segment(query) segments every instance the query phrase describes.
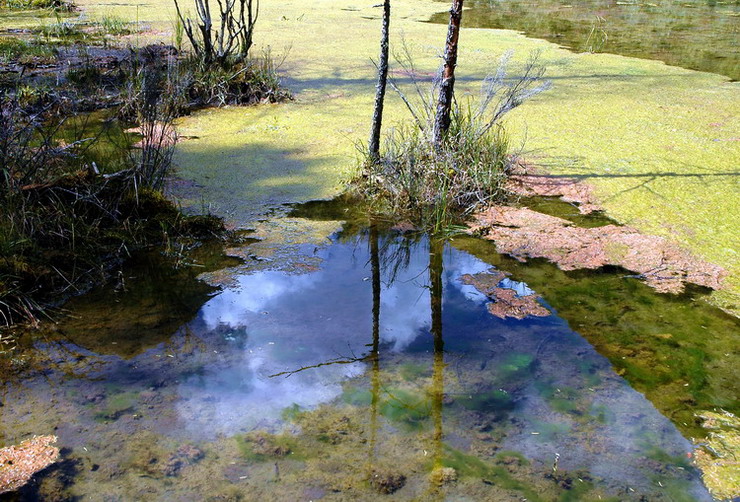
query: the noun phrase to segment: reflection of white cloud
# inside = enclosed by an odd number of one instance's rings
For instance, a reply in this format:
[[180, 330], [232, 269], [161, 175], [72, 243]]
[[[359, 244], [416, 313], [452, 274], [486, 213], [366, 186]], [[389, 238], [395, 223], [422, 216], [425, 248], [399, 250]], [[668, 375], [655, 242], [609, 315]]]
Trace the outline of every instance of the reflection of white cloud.
[[502, 288], [514, 290], [519, 297], [529, 296], [536, 293], [531, 289], [530, 289], [526, 283], [512, 280], [508, 278], [504, 278], [498, 285]]
[[401, 351], [411, 343], [426, 328], [430, 325], [430, 296], [428, 288], [420, 287], [429, 281], [425, 271], [428, 265], [428, 253], [416, 251], [412, 253], [407, 267], [398, 270], [392, 283], [383, 282], [381, 293], [380, 320], [381, 331], [380, 335], [382, 343], [393, 343], [392, 351]]
[[[331, 365], [310, 369], [285, 377], [268, 378], [272, 374], [318, 364], [344, 357], [360, 356], [367, 351], [366, 345], [372, 341], [372, 284], [368, 246], [356, 243], [337, 244], [319, 251], [321, 270], [299, 275], [276, 271], [262, 271], [238, 277], [236, 287], [227, 289], [204, 305], [200, 316], [210, 331], [226, 325], [247, 331], [242, 355], [205, 369], [205, 373], [181, 383], [182, 401], [177, 405], [180, 416], [190, 429], [229, 433], [254, 426], [260, 420], [277, 420], [282, 409], [293, 404], [309, 408], [337, 397], [341, 391], [340, 381], [361, 373], [364, 364]], [[393, 351], [402, 351], [429, 329], [431, 316], [428, 268], [429, 262], [428, 247], [422, 243], [410, 252], [408, 266], [399, 268], [392, 282], [388, 282], [388, 269], [382, 270], [381, 313], [381, 342], [391, 344]], [[486, 299], [473, 288], [458, 281], [461, 275], [487, 271], [491, 266], [468, 254], [449, 247], [444, 254], [444, 290], [448, 293], [457, 291], [478, 304]]]
[[474, 275], [475, 274], [489, 271], [492, 267], [488, 264], [467, 253], [461, 251], [454, 248], [450, 248], [445, 264], [446, 285], [456, 287], [467, 299], [479, 304], [487, 301], [486, 296], [478, 291], [474, 286], [461, 282], [460, 277], [466, 274]]
[[280, 301], [286, 294], [297, 294], [301, 291], [307, 289], [320, 280], [321, 272], [298, 275], [289, 275], [285, 273], [276, 271], [264, 271], [242, 276], [237, 279], [237, 286], [227, 289], [206, 303], [201, 310], [202, 317], [211, 330], [222, 323], [234, 327], [243, 326], [246, 320], [247, 313], [258, 313], [266, 310], [273, 301]]
[[[323, 262], [321, 270], [307, 274], [297, 275], [274, 271], [263, 271], [237, 278], [237, 287], [231, 288], [210, 300], [202, 309], [202, 317], [211, 330], [220, 324], [235, 327], [260, 324], [253, 315], [264, 311], [295, 318], [295, 323], [323, 332], [328, 327], [330, 332], [346, 337], [347, 332], [369, 332], [371, 308], [371, 282], [366, 280], [370, 274], [369, 255], [366, 245], [336, 245], [321, 251]], [[428, 253], [422, 244], [411, 252], [408, 266], [400, 268], [391, 283], [386, 282], [387, 269], [382, 271], [384, 279], [381, 296], [381, 341], [392, 344], [395, 351], [403, 350], [430, 325], [430, 297], [428, 288], [419, 286], [428, 284]], [[444, 272], [445, 288], [456, 288], [467, 298], [477, 303], [485, 302], [485, 297], [474, 288], [459, 281], [459, 276], [487, 271], [491, 266], [471, 255], [453, 248], [447, 248], [444, 258]]]
[[243, 359], [227, 368], [215, 367], [203, 375], [192, 377], [179, 386], [181, 399], [176, 405], [179, 416], [185, 428], [192, 434], [211, 438], [219, 434], [232, 435], [241, 431], [248, 431], [259, 425], [263, 427], [279, 420], [284, 409], [295, 404], [303, 408], [310, 408], [320, 403], [331, 401], [342, 393], [341, 381], [360, 375], [364, 370], [362, 362], [345, 365], [324, 366], [320, 370], [310, 369], [288, 376], [269, 377], [276, 369], [268, 354], [251, 354], [245, 351]]
[[[419, 286], [429, 284], [428, 271], [429, 256], [424, 252], [414, 252], [406, 269], [399, 271], [395, 281], [389, 286], [384, 287], [381, 296], [381, 324], [383, 328], [381, 334], [382, 341], [393, 343], [393, 351], [401, 351], [408, 347], [420, 333], [430, 327], [431, 321], [430, 293], [428, 288]], [[477, 303], [481, 303], [487, 299], [472, 286], [464, 284], [458, 279], [465, 274], [474, 274], [489, 270], [491, 266], [471, 255], [453, 248], [445, 250], [443, 272], [444, 289], [451, 288], [458, 290], [467, 298]]]

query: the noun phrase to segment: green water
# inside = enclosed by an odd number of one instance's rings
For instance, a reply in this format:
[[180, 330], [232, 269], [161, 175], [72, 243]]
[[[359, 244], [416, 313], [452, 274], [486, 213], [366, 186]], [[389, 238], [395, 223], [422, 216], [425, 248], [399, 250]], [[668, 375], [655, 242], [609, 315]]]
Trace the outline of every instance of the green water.
[[[740, 3], [734, 0], [627, 0], [623, 1], [601, 0], [472, 0], [465, 3], [468, 8], [463, 15], [463, 27], [510, 29], [520, 31], [531, 37], [545, 39], [578, 52], [603, 52], [635, 57], [660, 60], [670, 65], [725, 75], [734, 80], [740, 79], [740, 47], [737, 42], [740, 31]], [[448, 13], [440, 13], [431, 18], [432, 22], [446, 23], [449, 17]]]

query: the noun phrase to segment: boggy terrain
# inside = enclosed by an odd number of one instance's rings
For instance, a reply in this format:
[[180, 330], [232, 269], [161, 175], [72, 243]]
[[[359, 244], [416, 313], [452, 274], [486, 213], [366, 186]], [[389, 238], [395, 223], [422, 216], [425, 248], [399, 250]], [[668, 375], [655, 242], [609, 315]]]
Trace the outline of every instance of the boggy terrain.
[[[704, 444], [704, 478], [719, 498], [736, 495], [736, 468], [716, 461], [732, 454], [718, 450], [717, 433], [727, 438], [736, 426], [721, 410], [738, 412], [732, 384], [737, 360], [737, 321], [704, 305], [705, 292], [692, 289], [682, 295], [658, 295], [609, 267], [594, 274], [566, 273], [537, 262], [523, 265], [493, 253], [489, 243], [466, 237], [453, 240], [453, 246], [485, 257], [470, 268], [460, 266], [470, 255], [450, 250], [444, 269], [461, 269], [445, 279], [443, 290], [457, 292], [440, 304], [464, 321], [443, 335], [434, 319], [437, 278], [428, 277], [429, 299], [420, 291], [386, 296], [418, 299], [409, 312], [431, 303], [426, 320], [388, 319], [377, 349], [347, 346], [348, 333], [360, 333], [372, 344], [372, 301], [320, 311], [314, 288], [323, 266], [342, 268], [373, 261], [355, 250], [372, 248], [372, 232], [301, 259], [292, 251], [318, 249], [337, 224], [322, 226], [310, 240], [295, 231], [306, 223], [267, 219], [285, 212], [284, 203], [333, 197], [353, 169], [353, 139], [365, 137], [374, 84], [372, 64], [378, 28], [378, 10], [328, 0], [263, 6], [260, 42], [289, 54], [282, 69], [297, 100], [290, 104], [200, 111], [177, 122], [180, 133], [189, 138], [177, 146], [178, 179], [169, 190], [190, 211], [211, 210], [238, 228], [255, 228], [263, 240], [236, 253], [247, 260], [241, 275], [229, 269], [208, 275], [231, 288], [198, 309], [208, 290], [182, 310], [180, 329], [163, 315], [163, 329], [151, 343], [137, 343], [153, 332], [144, 321], [129, 342], [95, 334], [111, 330], [99, 322], [82, 341], [69, 328], [33, 339], [31, 352], [9, 360], [19, 380], [8, 379], [2, 442], [16, 444], [31, 434], [48, 433], [75, 415], [79, 424], [55, 431], [68, 454], [55, 472], [20, 496], [79, 496], [104, 482], [113, 498], [210, 496], [222, 499], [284, 497], [334, 500], [374, 498], [380, 492], [411, 499], [433, 494], [499, 500], [505, 496], [548, 500], [599, 497], [702, 500], [711, 497], [687, 459], [694, 451], [685, 436]], [[458, 86], [471, 93], [505, 50], [514, 48], [517, 62], [539, 48], [554, 88], [513, 113], [506, 124], [515, 142], [526, 138], [527, 157], [554, 175], [580, 178], [593, 186], [593, 197], [616, 221], [677, 241], [703, 259], [727, 269], [726, 288], [709, 299], [732, 313], [737, 311], [737, 173], [730, 166], [737, 165], [738, 86], [723, 77], [607, 54], [576, 54], [507, 31], [463, 30]], [[441, 4], [410, 0], [394, 3], [393, 41], [405, 38], [426, 74], [433, 75], [444, 28], [423, 23]], [[87, 17], [115, 16], [147, 24], [136, 42], [172, 41], [173, 29], [170, 4], [163, 1], [135, 7], [112, 3], [80, 4]], [[500, 324], [487, 312], [500, 312], [495, 298], [529, 298], [532, 287], [544, 298], [536, 311], [543, 316]], [[458, 277], [489, 273], [494, 264], [526, 285], [502, 277], [488, 301], [462, 286]], [[56, 388], [37, 373], [48, 364], [75, 378]], [[414, 250], [409, 282], [425, 270], [420, 264], [432, 246], [422, 242]], [[336, 331], [329, 351], [316, 350], [315, 339]], [[346, 298], [350, 276], [343, 277], [330, 294]], [[296, 302], [276, 311], [264, 303], [286, 296]], [[219, 437], [200, 438], [203, 420], [216, 426]], [[390, 122], [404, 118], [402, 106], [391, 97]], [[142, 318], [141, 312], [125, 311], [112, 326]], [[71, 310], [92, 320], [106, 309], [98, 305], [89, 310]], [[403, 339], [397, 332], [426, 336], [428, 346]], [[369, 286], [373, 270], [363, 270], [355, 279]], [[61, 414], [43, 412], [51, 394]], [[279, 353], [278, 343], [291, 343], [297, 353]], [[562, 343], [563, 352], [549, 352], [554, 340]], [[726, 432], [707, 434], [705, 422]], [[19, 416], [35, 417], [18, 429]], [[543, 315], [552, 306], [562, 317]], [[287, 255], [289, 274], [279, 270]], [[351, 321], [338, 322], [338, 309]]]

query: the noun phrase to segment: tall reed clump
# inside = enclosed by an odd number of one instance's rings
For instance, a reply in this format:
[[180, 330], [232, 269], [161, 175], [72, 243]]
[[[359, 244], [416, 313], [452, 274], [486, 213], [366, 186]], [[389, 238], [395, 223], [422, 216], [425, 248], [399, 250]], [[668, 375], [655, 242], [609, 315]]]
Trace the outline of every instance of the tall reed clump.
[[168, 56], [160, 54], [164, 49], [155, 46], [141, 51], [138, 58], [132, 60], [124, 92], [124, 105], [118, 113], [139, 124], [138, 131], [142, 139], [128, 153], [130, 169], [120, 173], [133, 184], [132, 188], [136, 194], [142, 188], [161, 190], [171, 167], [177, 135], [174, 125], [175, 118], [183, 114], [187, 106], [185, 96], [186, 84], [177, 59], [173, 53]]
[[504, 183], [514, 157], [508, 137], [501, 122], [502, 117], [528, 99], [548, 89], [551, 83], [543, 80], [544, 68], [538, 64], [538, 54], [533, 54], [521, 70], [513, 75], [509, 75], [510, 51], [501, 58], [497, 71], [485, 79], [478, 100], [468, 97], [456, 101], [452, 111], [450, 127], [441, 146], [435, 143], [433, 133], [439, 77], [435, 78], [431, 86], [426, 88], [414, 77], [418, 74], [408, 50], [404, 46], [404, 53], [397, 59], [404, 73], [411, 76], [416, 93], [415, 104], [391, 79], [391, 86], [398, 92], [413, 118], [413, 122], [394, 128], [386, 135], [380, 157], [376, 160], [363, 148], [360, 170], [351, 184], [352, 190], [368, 201], [376, 211], [413, 219], [432, 231], [440, 231], [461, 220], [473, 211], [505, 197]]

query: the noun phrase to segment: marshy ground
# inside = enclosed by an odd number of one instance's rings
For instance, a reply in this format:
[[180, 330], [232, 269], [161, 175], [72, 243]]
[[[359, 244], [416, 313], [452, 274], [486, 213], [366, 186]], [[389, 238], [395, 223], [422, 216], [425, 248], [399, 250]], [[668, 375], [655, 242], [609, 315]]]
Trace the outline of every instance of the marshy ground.
[[[62, 500], [104, 493], [107, 500], [377, 500], [378, 496], [406, 500], [597, 500], [705, 500], [738, 496], [736, 453], [737, 415], [738, 320], [740, 277], [737, 249], [740, 90], [728, 77], [607, 53], [577, 53], [511, 31], [464, 27], [460, 47], [458, 94], [474, 93], [505, 51], [512, 49], [519, 64], [538, 49], [554, 87], [511, 113], [505, 123], [513, 144], [524, 144], [523, 157], [549, 174], [585, 181], [606, 214], [582, 216], [575, 207], [549, 199], [529, 200], [531, 207], [590, 228], [622, 223], [681, 246], [703, 261], [725, 268], [724, 288], [715, 292], [690, 285], [682, 294], [659, 294], [619, 267], [567, 272], [539, 259], [524, 263], [498, 253], [494, 244], [471, 236], [457, 236], [444, 245], [406, 228], [389, 229], [357, 215], [358, 207], [339, 202], [294, 208], [285, 204], [336, 197], [355, 168], [355, 142], [366, 137], [372, 107], [379, 9], [332, 0], [263, 4], [256, 43], [287, 56], [281, 70], [294, 102], [201, 110], [178, 119], [177, 172], [167, 191], [187, 212], [214, 212], [236, 229], [251, 231], [229, 249], [206, 247], [165, 259], [145, 255], [120, 270], [113, 282], [67, 304], [70, 317], [21, 337], [17, 351], [4, 355], [0, 432], [2, 444], [17, 444], [33, 434], [57, 434], [63, 461], [13, 498]], [[112, 38], [122, 44], [174, 43], [173, 5], [164, 0], [138, 5], [83, 0], [64, 22], [101, 26], [110, 18], [136, 28]], [[445, 27], [426, 22], [447, 5], [420, 0], [395, 1], [391, 43], [407, 42], [423, 75], [434, 75]], [[19, 31], [59, 22], [30, 12], [2, 15], [2, 28]], [[527, 299], [540, 316], [509, 315], [502, 302], [515, 297]], [[387, 125], [408, 118], [398, 98], [389, 95]], [[460, 278], [484, 278], [483, 294]]]

